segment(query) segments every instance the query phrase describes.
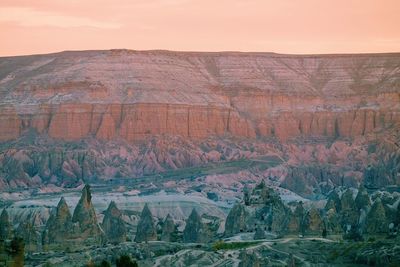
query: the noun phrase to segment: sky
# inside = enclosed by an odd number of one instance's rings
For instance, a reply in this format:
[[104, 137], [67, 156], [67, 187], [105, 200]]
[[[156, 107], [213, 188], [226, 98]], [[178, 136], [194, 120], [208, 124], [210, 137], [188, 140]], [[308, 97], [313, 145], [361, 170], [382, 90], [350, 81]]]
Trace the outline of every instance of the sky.
[[49, 53], [67, 50], [125, 49], [144, 50], [161, 49], [183, 51], [250, 51], [298, 54], [347, 53], [400, 52], [400, 0], [0, 0], [0, 56], [4, 56]]

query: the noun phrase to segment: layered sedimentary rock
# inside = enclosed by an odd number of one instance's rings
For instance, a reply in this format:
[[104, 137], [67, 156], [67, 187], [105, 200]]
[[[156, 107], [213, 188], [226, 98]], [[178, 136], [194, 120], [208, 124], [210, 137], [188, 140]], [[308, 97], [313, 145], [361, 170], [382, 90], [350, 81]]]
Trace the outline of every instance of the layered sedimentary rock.
[[[294, 56], [269, 53], [196, 53], [184, 52], [112, 50], [106, 51], [66, 52], [44, 55], [0, 58], [0, 141], [3, 145], [0, 151], [0, 188], [31, 188], [50, 183], [65, 187], [74, 187], [88, 181], [113, 177], [132, 177], [184, 167], [196, 166], [210, 162], [248, 157], [258, 148], [246, 149], [240, 146], [240, 139], [257, 140], [259, 146], [282, 144], [280, 156], [288, 161], [286, 176], [281, 185], [304, 196], [326, 192], [338, 185], [355, 186], [364, 178], [368, 187], [380, 188], [387, 185], [400, 184], [399, 144], [400, 103], [399, 54], [327, 55]], [[233, 140], [228, 149], [219, 150], [220, 144], [213, 145], [222, 138]], [[241, 155], [232, 155], [229, 149], [243, 148]], [[182, 140], [171, 146], [170, 137]], [[298, 143], [298, 139], [311, 141], [315, 143]]]
[[75, 140], [91, 135], [108, 140], [119, 136], [131, 142], [156, 134], [177, 134], [187, 137], [198, 138], [229, 133], [243, 137], [276, 136], [282, 140], [301, 135], [350, 136], [364, 135], [380, 127], [389, 126], [399, 120], [399, 79], [398, 74], [399, 54], [294, 56], [263, 53], [194, 53], [159, 51], [144, 52], [121, 50], [104, 51], [66, 52], [55, 54], [21, 57], [1, 58], [0, 95], [2, 100], [0, 111], [0, 140], [16, 139], [24, 130], [32, 129], [55, 138]]

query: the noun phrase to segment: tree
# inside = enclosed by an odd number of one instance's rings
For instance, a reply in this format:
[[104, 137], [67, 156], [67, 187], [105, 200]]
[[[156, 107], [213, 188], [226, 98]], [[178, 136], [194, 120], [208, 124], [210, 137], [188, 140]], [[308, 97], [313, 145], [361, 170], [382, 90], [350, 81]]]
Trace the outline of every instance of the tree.
[[136, 261], [131, 259], [131, 257], [127, 255], [123, 255], [118, 259], [116, 261], [116, 266], [119, 267], [138, 267], [138, 265]]
[[13, 263], [11, 266], [14, 267], [20, 267], [24, 266], [24, 250], [25, 246], [24, 241], [23, 239], [18, 237], [14, 237], [11, 242], [10, 247], [10, 253], [14, 262]]
[[100, 265], [100, 267], [111, 267], [111, 265], [108, 261], [104, 260], [103, 260]]
[[327, 237], [327, 231], [325, 227], [324, 226], [322, 233], [322, 237], [325, 238]]

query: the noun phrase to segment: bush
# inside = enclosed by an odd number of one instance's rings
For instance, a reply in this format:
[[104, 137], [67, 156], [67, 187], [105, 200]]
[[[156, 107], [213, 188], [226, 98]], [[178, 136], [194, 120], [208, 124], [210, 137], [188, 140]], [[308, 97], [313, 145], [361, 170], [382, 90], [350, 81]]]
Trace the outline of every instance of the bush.
[[130, 256], [126, 255], [122, 255], [119, 259], [116, 260], [116, 266], [119, 267], [138, 267], [138, 266], [137, 262], [131, 259]]
[[108, 261], [104, 260], [103, 260], [100, 265], [100, 267], [111, 267], [111, 265]]

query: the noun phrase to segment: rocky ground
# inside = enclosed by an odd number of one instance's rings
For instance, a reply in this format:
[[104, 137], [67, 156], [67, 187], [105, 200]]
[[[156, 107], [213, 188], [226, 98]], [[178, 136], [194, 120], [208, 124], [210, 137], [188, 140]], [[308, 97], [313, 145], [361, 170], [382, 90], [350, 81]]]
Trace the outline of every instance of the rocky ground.
[[99, 264], [105, 260], [113, 264], [122, 255], [128, 255], [141, 266], [311, 266], [319, 265], [328, 266], [369, 266], [395, 266], [400, 263], [398, 256], [400, 249], [398, 231], [400, 224], [400, 192], [368, 191], [363, 187], [357, 188], [339, 187], [331, 191], [325, 200], [307, 200], [293, 193], [288, 196], [288, 192], [263, 182], [246, 186], [236, 197], [236, 203], [233, 207], [223, 200], [207, 198], [209, 191], [204, 189], [181, 195], [166, 192], [139, 194], [139, 190], [130, 196], [117, 191], [105, 193], [102, 185], [82, 188], [81, 193], [75, 191], [42, 195], [28, 199], [11, 201], [11, 205], [4, 209], [0, 217], [0, 231], [2, 238], [21, 237], [25, 244], [25, 266], [82, 266], [86, 264]]
[[127, 254], [135, 257], [150, 252], [149, 258], [137, 260], [139, 266], [243, 266], [364, 266], [397, 266], [400, 260], [398, 257], [400, 249], [398, 240], [386, 239], [355, 242], [341, 241], [334, 241], [330, 239], [289, 237], [284, 239], [232, 242], [218, 242], [207, 245], [184, 244], [153, 241], [141, 245], [131, 242], [124, 243], [117, 246], [109, 245], [99, 248], [89, 247], [76, 252], [66, 253], [38, 253], [27, 256], [28, 266], [47, 266], [51, 265], [64, 266], [83, 266], [87, 262], [93, 261], [100, 263], [104, 258], [112, 262], [117, 254]]

